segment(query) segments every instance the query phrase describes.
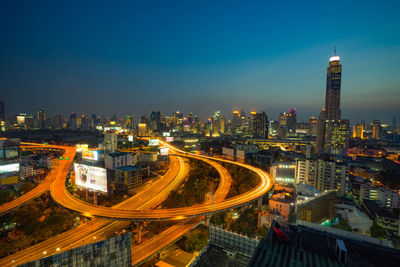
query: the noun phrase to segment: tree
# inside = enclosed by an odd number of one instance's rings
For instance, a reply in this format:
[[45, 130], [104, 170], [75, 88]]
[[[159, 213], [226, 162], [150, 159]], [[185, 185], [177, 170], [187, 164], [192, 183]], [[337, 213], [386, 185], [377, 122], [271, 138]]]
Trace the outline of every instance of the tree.
[[21, 186], [19, 191], [21, 195], [22, 195], [32, 190], [35, 186], [33, 183], [29, 182], [26, 182]]
[[370, 229], [370, 232], [371, 236], [376, 238], [383, 239], [386, 237], [386, 233], [385, 229], [374, 222]]
[[13, 200], [14, 198], [13, 194], [11, 192], [7, 191], [0, 191], [0, 205], [4, 204], [5, 203]]
[[351, 232], [352, 231], [351, 228], [348, 223], [344, 220], [340, 218], [339, 217], [339, 222], [338, 224], [332, 225], [332, 227], [343, 230]]
[[43, 212], [43, 211], [39, 209], [37, 205], [35, 205], [35, 202], [31, 202], [19, 208], [16, 212], [15, 216], [15, 220], [21, 229], [27, 234], [32, 234], [37, 231], [40, 226], [40, 217], [42, 216]]

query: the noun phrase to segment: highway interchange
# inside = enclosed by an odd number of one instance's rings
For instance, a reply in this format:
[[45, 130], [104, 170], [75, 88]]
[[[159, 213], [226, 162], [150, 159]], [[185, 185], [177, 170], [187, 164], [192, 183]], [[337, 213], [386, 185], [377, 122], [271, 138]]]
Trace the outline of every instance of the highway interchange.
[[[166, 174], [153, 183], [147, 186], [137, 194], [121, 203], [110, 208], [96, 206], [79, 200], [71, 195], [65, 187], [65, 181], [75, 154], [75, 147], [41, 145], [43, 146], [57, 148], [64, 151], [64, 157], [69, 160], [61, 160], [57, 167], [52, 170], [44, 182], [30, 191], [28, 196], [20, 200], [16, 199], [13, 204], [4, 207], [0, 205], [0, 210], [3, 214], [16, 207], [50, 189], [51, 195], [56, 202], [69, 209], [79, 212], [83, 215], [89, 217], [96, 216], [91, 221], [47, 240], [29, 248], [4, 258], [0, 260], [1, 266], [14, 266], [68, 250], [72, 248], [102, 240], [115, 233], [123, 230], [133, 221], [166, 220], [182, 220], [158, 235], [132, 248], [132, 264], [137, 264], [174, 241], [201, 222], [202, 216], [244, 205], [258, 199], [271, 189], [272, 181], [267, 173], [252, 166], [228, 160], [192, 154], [178, 149], [164, 142], [160, 142], [163, 146], [167, 146], [175, 155], [170, 155], [170, 167]], [[165, 200], [171, 190], [178, 188], [183, 182], [189, 170], [188, 162], [183, 157], [189, 157], [204, 161], [214, 167], [220, 175], [220, 182], [213, 196], [215, 200], [202, 204], [198, 204], [190, 207], [171, 209], [155, 209], [161, 202]], [[225, 168], [220, 165], [216, 161], [239, 165], [256, 173], [259, 177], [260, 182], [255, 188], [243, 194], [229, 199], [224, 199], [230, 190], [231, 182], [231, 177]], [[26, 144], [33, 147], [33, 144]]]

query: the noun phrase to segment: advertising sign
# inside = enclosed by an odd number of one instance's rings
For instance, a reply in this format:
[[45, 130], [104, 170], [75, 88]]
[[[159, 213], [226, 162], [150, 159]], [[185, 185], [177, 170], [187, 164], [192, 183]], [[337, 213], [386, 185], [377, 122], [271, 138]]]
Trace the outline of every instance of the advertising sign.
[[98, 191], [107, 192], [107, 172], [105, 168], [90, 166], [82, 164], [74, 163], [75, 181], [76, 185], [91, 189]]
[[133, 142], [134, 138], [133, 140], [133, 135], [129, 135], [128, 137], [128, 141], [131, 142]]
[[163, 137], [169, 137], [170, 136], [170, 132], [163, 132]]
[[159, 140], [157, 139], [150, 139], [149, 142], [149, 144], [147, 145], [152, 146], [158, 146], [159, 144]]
[[160, 155], [165, 156], [167, 156], [169, 152], [169, 148], [167, 147], [164, 147], [160, 148]]
[[76, 144], [76, 152], [82, 152], [84, 150], [88, 150], [88, 144]]
[[83, 159], [87, 159], [97, 161], [98, 159], [98, 151], [94, 150], [83, 150], [82, 153], [82, 157]]
[[174, 141], [174, 137], [166, 137], [166, 141], [169, 142], [173, 142]]
[[19, 163], [11, 163], [13, 164], [1, 165], [0, 166], [0, 174], [4, 173], [17, 172], [19, 171], [19, 165], [20, 167]]

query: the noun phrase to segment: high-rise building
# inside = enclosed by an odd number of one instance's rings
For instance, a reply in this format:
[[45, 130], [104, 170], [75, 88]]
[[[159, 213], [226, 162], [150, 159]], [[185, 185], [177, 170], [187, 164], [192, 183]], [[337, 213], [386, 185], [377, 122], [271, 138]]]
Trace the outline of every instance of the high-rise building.
[[372, 138], [375, 139], [380, 139], [381, 133], [381, 126], [379, 125], [373, 125]]
[[222, 116], [220, 122], [220, 130], [221, 134], [224, 134], [225, 132], [225, 125], [226, 123], [225, 118], [226, 117]]
[[62, 115], [60, 114], [54, 114], [53, 118], [53, 122], [52, 125], [53, 129], [62, 129], [63, 127], [64, 119]]
[[139, 123], [138, 126], [138, 136], [148, 136], [147, 124], [145, 123]]
[[76, 113], [72, 113], [70, 116], [69, 120], [68, 121], [68, 125], [67, 123], [68, 128], [72, 130], [76, 130], [78, 127], [78, 122]]
[[301, 159], [296, 161], [296, 179], [297, 183], [303, 182], [317, 189], [322, 192], [326, 190], [337, 190], [340, 194], [344, 194], [347, 188], [349, 176], [349, 166], [346, 164], [321, 159], [317, 160], [307, 159]]
[[331, 154], [335, 155], [346, 154], [348, 145], [349, 127], [349, 120], [341, 120], [340, 102], [341, 82], [341, 76], [342, 66], [340, 63], [340, 57], [336, 55], [336, 48], [335, 50], [334, 56], [330, 57], [330, 61], [327, 70], [326, 96], [325, 101], [325, 108], [321, 111], [317, 127], [316, 153], [320, 155], [323, 154]]
[[279, 128], [279, 121], [270, 121], [269, 134], [270, 137], [275, 138], [278, 136]]
[[37, 112], [37, 118], [36, 116], [37, 122], [37, 128], [40, 129], [45, 129], [46, 127], [46, 111], [43, 109], [39, 109]]
[[221, 124], [220, 126], [221, 118], [221, 113], [220, 111], [216, 111], [213, 116], [212, 119], [211, 123], [213, 124], [211, 125], [212, 131], [212, 136], [216, 137], [220, 136], [220, 132]]
[[291, 108], [287, 114], [286, 112], [286, 120], [287, 134], [290, 136], [294, 136], [296, 132], [296, 121], [297, 123], [296, 114], [296, 108]]
[[153, 131], [160, 131], [161, 127], [162, 120], [162, 116], [161, 111], [152, 111], [150, 116], [151, 126], [151, 127]]
[[192, 111], [188, 116], [187, 119], [188, 123], [191, 124], [194, 122], [193, 115]]
[[395, 130], [397, 127], [397, 121], [396, 117], [393, 117], [392, 120], [392, 126], [391, 124], [392, 130]]
[[124, 128], [127, 130], [133, 130], [134, 128], [134, 115], [127, 115], [126, 117], [125, 115], [125, 119]]
[[238, 132], [240, 129], [241, 123], [241, 119], [239, 111], [235, 110], [234, 112], [233, 110], [232, 127], [232, 132], [233, 134]]
[[349, 120], [328, 121], [328, 119], [325, 123], [324, 148], [323, 147], [324, 154], [341, 155], [346, 154], [348, 147], [349, 127]]
[[353, 125], [353, 138], [365, 139], [364, 138], [364, 124], [360, 124], [362, 123], [355, 125]]
[[336, 47], [333, 55], [330, 59], [329, 65], [327, 69], [326, 92], [325, 104], [326, 114], [326, 120], [340, 120], [341, 116], [340, 105], [341, 83], [341, 78], [342, 66], [340, 63], [340, 57], [336, 55]]
[[311, 117], [309, 120], [309, 124], [310, 128], [309, 133], [311, 136], [316, 136], [317, 134], [317, 127], [318, 121], [316, 117]]
[[251, 112], [250, 118], [251, 122], [251, 127], [252, 137], [255, 138], [259, 138], [264, 139], [268, 138], [268, 129], [269, 127], [268, 122], [268, 118], [265, 112], [266, 111], [260, 112], [262, 113]]
[[106, 132], [104, 135], [104, 148], [106, 153], [114, 153], [117, 149], [117, 138], [118, 138], [116, 133], [112, 132]]

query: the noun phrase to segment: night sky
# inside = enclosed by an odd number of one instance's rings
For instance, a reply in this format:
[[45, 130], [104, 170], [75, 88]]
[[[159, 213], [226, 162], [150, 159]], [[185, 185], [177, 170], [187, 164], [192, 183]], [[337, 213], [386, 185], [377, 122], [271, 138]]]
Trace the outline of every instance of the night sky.
[[18, 112], [34, 113], [37, 108], [45, 108], [51, 117], [55, 112], [67, 115], [73, 112], [83, 113], [148, 115], [154, 109], [168, 114], [177, 110], [199, 114], [202, 119], [220, 109], [230, 120], [233, 109], [242, 107], [248, 114], [250, 110], [266, 111], [271, 119], [276, 119], [279, 113], [297, 107], [299, 121], [306, 120], [313, 115], [317, 116], [324, 105], [326, 68], [335, 45], [343, 63], [342, 86], [342, 117], [355, 121], [362, 120], [383, 119], [390, 123], [393, 116], [399, 115], [400, 97], [400, 1], [184, 1], [161, 0], [157, 1], [4, 1], [0, 2], [0, 100], [5, 101], [8, 116]]

